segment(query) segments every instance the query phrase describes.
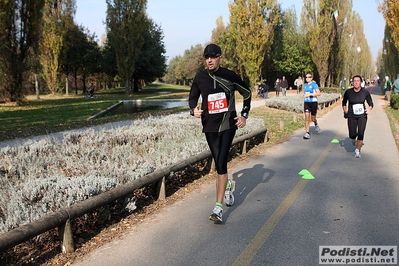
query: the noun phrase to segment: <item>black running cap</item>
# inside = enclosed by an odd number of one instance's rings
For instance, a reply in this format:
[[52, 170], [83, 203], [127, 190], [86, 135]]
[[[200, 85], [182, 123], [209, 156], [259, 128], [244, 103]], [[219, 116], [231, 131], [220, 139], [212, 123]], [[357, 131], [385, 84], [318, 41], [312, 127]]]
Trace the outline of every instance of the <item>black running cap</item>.
[[204, 57], [209, 56], [214, 56], [216, 57], [221, 56], [222, 52], [221, 53], [221, 49], [218, 45], [214, 44], [210, 44], [205, 47], [203, 55]]

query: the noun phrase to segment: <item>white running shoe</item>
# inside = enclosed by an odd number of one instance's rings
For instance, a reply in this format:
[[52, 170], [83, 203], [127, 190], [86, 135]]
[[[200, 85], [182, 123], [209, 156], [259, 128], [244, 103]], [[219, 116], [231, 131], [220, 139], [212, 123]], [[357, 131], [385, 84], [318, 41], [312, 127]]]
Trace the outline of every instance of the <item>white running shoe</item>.
[[223, 208], [219, 206], [215, 206], [212, 213], [209, 217], [209, 220], [216, 222], [221, 223], [222, 221]]
[[356, 149], [355, 150], [354, 154], [355, 158], [361, 158], [360, 150]]
[[310, 134], [307, 132], [306, 132], [303, 137], [305, 139], [310, 139]]
[[318, 124], [316, 125], [315, 126], [315, 130], [316, 132], [320, 132], [321, 129]]
[[229, 179], [228, 179], [225, 192], [224, 199], [226, 206], [230, 207], [231, 206], [234, 204], [233, 185], [233, 182]]

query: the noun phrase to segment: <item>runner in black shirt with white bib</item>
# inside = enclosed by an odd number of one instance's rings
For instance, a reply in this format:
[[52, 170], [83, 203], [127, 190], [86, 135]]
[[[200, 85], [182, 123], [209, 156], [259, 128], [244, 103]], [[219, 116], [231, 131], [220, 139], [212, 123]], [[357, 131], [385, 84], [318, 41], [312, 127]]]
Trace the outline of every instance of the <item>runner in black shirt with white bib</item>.
[[[234, 202], [234, 198], [231, 191], [232, 183], [228, 178], [227, 165], [228, 154], [236, 131], [238, 127], [244, 127], [249, 114], [251, 99], [251, 91], [239, 76], [234, 72], [225, 68], [220, 67], [220, 63], [222, 56], [221, 48], [215, 44], [208, 44], [204, 50], [203, 55], [205, 59], [206, 69], [199, 72], [195, 77], [192, 84], [189, 97], [190, 114], [197, 118], [200, 118], [203, 126], [203, 131], [215, 162], [217, 174], [216, 187], [216, 203], [209, 219], [216, 222], [222, 222], [223, 204], [223, 198], [227, 206], [231, 206]], [[243, 97], [243, 107], [241, 112], [241, 116], [237, 116], [235, 104], [235, 91], [238, 91]], [[201, 95], [202, 99], [202, 105], [198, 107], [198, 100]]]
[[[373, 102], [370, 93], [366, 89], [361, 87], [362, 77], [358, 75], [353, 77], [353, 83], [354, 87], [345, 91], [344, 96], [342, 102], [342, 106], [345, 118], [347, 118], [348, 122], [349, 137], [352, 141], [352, 144], [355, 145], [355, 152], [354, 154], [356, 158], [361, 158], [360, 152], [363, 142], [367, 121], [367, 116], [373, 108]], [[367, 106], [366, 108], [365, 102], [367, 102]]]

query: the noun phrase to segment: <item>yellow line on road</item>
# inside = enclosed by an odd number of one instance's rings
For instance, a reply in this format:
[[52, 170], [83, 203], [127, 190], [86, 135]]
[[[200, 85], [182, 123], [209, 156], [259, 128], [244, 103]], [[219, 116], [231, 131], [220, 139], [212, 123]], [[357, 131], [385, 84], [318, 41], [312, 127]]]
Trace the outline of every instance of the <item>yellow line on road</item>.
[[[249, 265], [252, 260], [257, 253], [266, 241], [277, 225], [299, 195], [303, 189], [307, 184], [310, 180], [301, 179], [298, 183], [292, 190], [262, 227], [255, 236], [246, 247], [244, 251], [239, 255], [232, 265], [235, 266], [240, 266]], [[314, 174], [331, 151], [333, 148], [334, 144], [330, 143], [325, 149], [312, 166], [309, 170], [312, 174]], [[344, 124], [340, 129], [334, 138], [336, 138], [340, 135], [346, 124]]]

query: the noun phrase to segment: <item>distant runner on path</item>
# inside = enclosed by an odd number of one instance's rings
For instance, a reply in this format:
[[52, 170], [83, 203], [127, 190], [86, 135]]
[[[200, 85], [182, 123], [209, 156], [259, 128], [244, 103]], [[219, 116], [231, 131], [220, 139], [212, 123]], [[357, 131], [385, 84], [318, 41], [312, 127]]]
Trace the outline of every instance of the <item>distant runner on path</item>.
[[[347, 123], [348, 125], [349, 137], [352, 141], [352, 144], [355, 145], [355, 150], [354, 155], [357, 159], [361, 157], [360, 151], [363, 144], [364, 135], [366, 127], [367, 121], [367, 116], [373, 108], [373, 103], [372, 98], [370, 94], [366, 89], [361, 87], [362, 77], [358, 75], [353, 77], [353, 83], [354, 87], [345, 91], [344, 96], [342, 102], [342, 107], [344, 114], [344, 118], [348, 119]], [[365, 100], [369, 106], [366, 109]], [[347, 107], [347, 102], [349, 104]]]
[[309, 72], [305, 75], [306, 81], [304, 85], [303, 93], [301, 93], [301, 97], [304, 97], [304, 104], [305, 124], [305, 128], [306, 132], [303, 137], [305, 139], [310, 139], [310, 119], [314, 122], [315, 127], [315, 131], [318, 132], [321, 130], [317, 122], [316, 118], [318, 106], [318, 101], [317, 96], [320, 96], [321, 94], [319, 87], [313, 79], [313, 73]]

